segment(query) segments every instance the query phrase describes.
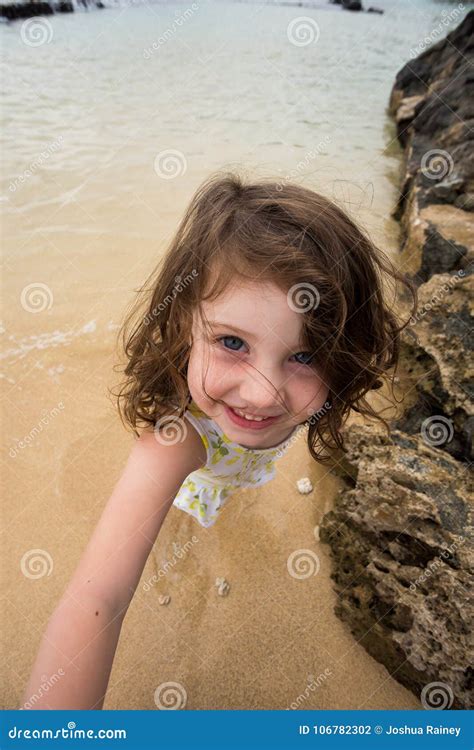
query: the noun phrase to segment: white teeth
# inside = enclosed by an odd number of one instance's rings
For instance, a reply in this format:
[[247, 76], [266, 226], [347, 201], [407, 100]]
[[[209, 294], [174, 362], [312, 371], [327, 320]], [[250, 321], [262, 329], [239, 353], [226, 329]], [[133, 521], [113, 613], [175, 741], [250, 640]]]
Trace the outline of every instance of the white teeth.
[[240, 410], [236, 409], [234, 410], [239, 416], [243, 417], [249, 421], [264, 421], [262, 420], [266, 418], [260, 417], [251, 417], [246, 414]]

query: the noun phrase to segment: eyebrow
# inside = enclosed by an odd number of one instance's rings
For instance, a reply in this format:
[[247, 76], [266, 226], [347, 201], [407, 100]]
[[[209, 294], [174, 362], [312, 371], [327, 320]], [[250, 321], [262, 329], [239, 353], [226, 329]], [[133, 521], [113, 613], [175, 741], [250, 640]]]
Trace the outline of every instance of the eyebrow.
[[[251, 339], [255, 339], [256, 337], [255, 335], [240, 328], [232, 324], [216, 321], [207, 321], [212, 326], [217, 326], [229, 329], [237, 332]], [[292, 347], [289, 347], [290, 350], [299, 350], [297, 349], [304, 344], [300, 343]]]

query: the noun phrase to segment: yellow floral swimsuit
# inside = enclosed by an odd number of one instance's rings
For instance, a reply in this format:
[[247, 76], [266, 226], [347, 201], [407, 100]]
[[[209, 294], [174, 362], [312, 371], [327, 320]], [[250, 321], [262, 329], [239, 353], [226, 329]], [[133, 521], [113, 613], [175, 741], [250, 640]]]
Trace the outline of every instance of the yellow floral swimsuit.
[[297, 426], [286, 439], [277, 445], [266, 449], [251, 449], [231, 441], [214, 421], [205, 415], [192, 400], [184, 415], [199, 433], [207, 452], [207, 460], [204, 466], [188, 475], [177, 494], [173, 503], [177, 507], [195, 517], [202, 526], [207, 527], [213, 525], [221, 508], [230, 494], [238, 488], [259, 486], [273, 479], [276, 474], [274, 463], [275, 459], [282, 456], [290, 446], [291, 440]]

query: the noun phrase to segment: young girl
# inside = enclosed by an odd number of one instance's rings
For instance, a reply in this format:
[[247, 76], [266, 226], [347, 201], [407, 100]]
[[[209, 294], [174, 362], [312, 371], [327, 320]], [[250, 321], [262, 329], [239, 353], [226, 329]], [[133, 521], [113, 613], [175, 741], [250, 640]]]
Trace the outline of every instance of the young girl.
[[[275, 477], [275, 461], [288, 450], [297, 430], [307, 429], [308, 449], [316, 461], [328, 462], [334, 448], [344, 448], [341, 429], [351, 409], [384, 422], [365, 399], [367, 392], [382, 385], [382, 379], [398, 362], [401, 325], [385, 301], [383, 281], [401, 281], [417, 299], [414, 285], [402, 276], [342, 209], [321, 195], [295, 184], [266, 182], [248, 183], [233, 174], [217, 174], [204, 183], [195, 195], [151, 284], [141, 289], [147, 307], [137, 316], [134, 310], [122, 331], [127, 361], [124, 381], [117, 397], [121, 417], [137, 435], [128, 460], [74, 574], [48, 624], [22, 703], [26, 708], [101, 709], [122, 623], [159, 530], [172, 503], [207, 528], [216, 523], [235, 488], [260, 485]], [[59, 674], [45, 694], [39, 688], [42, 680]]]

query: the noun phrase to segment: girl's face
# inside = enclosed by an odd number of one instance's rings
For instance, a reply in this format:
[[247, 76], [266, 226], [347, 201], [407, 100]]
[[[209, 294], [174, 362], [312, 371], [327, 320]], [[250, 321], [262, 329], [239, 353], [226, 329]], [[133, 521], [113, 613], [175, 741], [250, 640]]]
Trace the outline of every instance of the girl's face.
[[[188, 384], [191, 396], [200, 409], [217, 423], [231, 440], [249, 448], [264, 448], [271, 447], [286, 439], [297, 424], [301, 424], [322, 407], [327, 399], [330, 387], [323, 380], [322, 371], [308, 366], [311, 355], [301, 344], [303, 316], [289, 306], [286, 293], [272, 283], [240, 281], [229, 285], [217, 300], [203, 302], [203, 313], [208, 322], [208, 332], [202, 323], [199, 314], [195, 313], [193, 323], [193, 340], [188, 367]], [[267, 422], [247, 422], [235, 417], [235, 408], [250, 416], [275, 417]], [[215, 402], [221, 399], [226, 406]], [[203, 380], [208, 395], [203, 391]]]

